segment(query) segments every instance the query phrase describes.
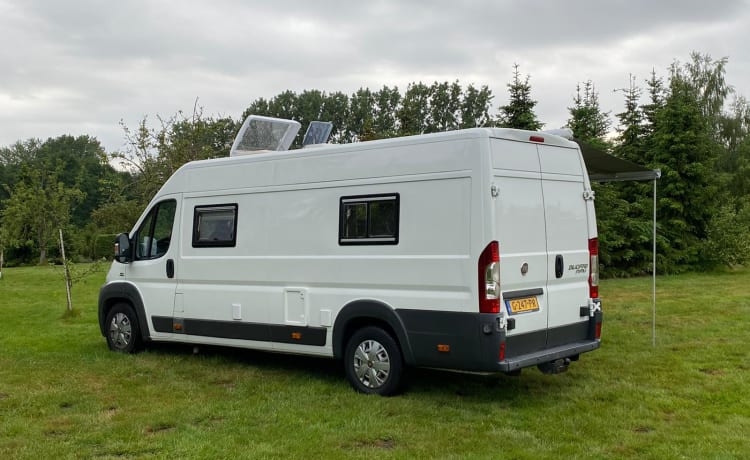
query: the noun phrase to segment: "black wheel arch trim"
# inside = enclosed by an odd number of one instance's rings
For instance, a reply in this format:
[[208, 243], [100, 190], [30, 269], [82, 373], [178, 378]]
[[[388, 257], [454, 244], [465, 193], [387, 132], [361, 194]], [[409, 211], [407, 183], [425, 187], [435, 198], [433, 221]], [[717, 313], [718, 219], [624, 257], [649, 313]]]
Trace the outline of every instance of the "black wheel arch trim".
[[98, 315], [100, 331], [104, 337], [106, 334], [106, 317], [109, 310], [113, 305], [119, 302], [126, 302], [130, 304], [135, 311], [143, 340], [150, 340], [149, 329], [143, 301], [136, 287], [130, 283], [126, 282], [113, 282], [104, 285], [100, 290], [98, 304]]
[[347, 326], [350, 322], [371, 319], [386, 323], [393, 331], [396, 335], [395, 338], [399, 344], [404, 361], [408, 365], [414, 365], [415, 363], [405, 326], [394, 309], [382, 302], [373, 300], [357, 300], [349, 303], [344, 306], [337, 315], [334, 324], [332, 338], [333, 354], [336, 359], [343, 359]]

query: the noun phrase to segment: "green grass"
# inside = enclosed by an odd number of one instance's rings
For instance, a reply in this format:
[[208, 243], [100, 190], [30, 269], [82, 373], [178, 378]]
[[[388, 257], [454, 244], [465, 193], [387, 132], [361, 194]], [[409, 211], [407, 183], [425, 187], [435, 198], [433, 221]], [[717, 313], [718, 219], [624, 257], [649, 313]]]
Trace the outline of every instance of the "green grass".
[[81, 316], [64, 319], [65, 293], [59, 274], [48, 268], [6, 268], [0, 281], [0, 458], [424, 458], [749, 458], [750, 446], [750, 270], [659, 278], [658, 283], [657, 347], [651, 345], [651, 279], [606, 280], [601, 286], [605, 315], [602, 349], [586, 354], [563, 375], [548, 376], [529, 368], [520, 377], [471, 375], [425, 370], [413, 371], [407, 393], [393, 398], [369, 397], [353, 393], [336, 361], [208, 347], [195, 356], [188, 346], [154, 346], [135, 356], [110, 353], [97, 327], [96, 300], [104, 273], [93, 275], [73, 289], [73, 297]]

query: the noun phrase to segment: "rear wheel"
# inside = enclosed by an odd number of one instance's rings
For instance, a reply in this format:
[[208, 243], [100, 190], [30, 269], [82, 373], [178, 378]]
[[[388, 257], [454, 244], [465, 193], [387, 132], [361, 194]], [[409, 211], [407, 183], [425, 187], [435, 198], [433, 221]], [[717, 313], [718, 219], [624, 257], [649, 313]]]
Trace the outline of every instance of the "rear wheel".
[[133, 309], [129, 304], [123, 303], [117, 303], [110, 311], [107, 316], [105, 333], [109, 348], [113, 351], [125, 353], [134, 353], [141, 347], [141, 335], [138, 320]]
[[403, 375], [403, 363], [399, 347], [393, 337], [381, 328], [369, 326], [355, 332], [346, 345], [344, 360], [346, 375], [354, 389], [360, 392], [368, 394], [376, 394], [384, 396], [392, 395], [398, 392]]

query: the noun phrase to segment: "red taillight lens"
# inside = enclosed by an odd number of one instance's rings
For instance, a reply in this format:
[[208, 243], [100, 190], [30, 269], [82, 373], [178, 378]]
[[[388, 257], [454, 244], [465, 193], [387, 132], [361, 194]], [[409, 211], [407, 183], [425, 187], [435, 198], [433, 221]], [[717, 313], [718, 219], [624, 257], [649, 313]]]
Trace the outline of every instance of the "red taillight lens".
[[478, 263], [479, 309], [480, 313], [499, 313], [500, 309], [499, 303], [500, 291], [499, 258], [499, 245], [497, 241], [493, 241], [489, 243], [480, 256]]
[[589, 281], [590, 293], [590, 298], [598, 298], [599, 296], [598, 290], [599, 282], [599, 268], [598, 257], [599, 253], [598, 248], [598, 238], [589, 239], [590, 267]]

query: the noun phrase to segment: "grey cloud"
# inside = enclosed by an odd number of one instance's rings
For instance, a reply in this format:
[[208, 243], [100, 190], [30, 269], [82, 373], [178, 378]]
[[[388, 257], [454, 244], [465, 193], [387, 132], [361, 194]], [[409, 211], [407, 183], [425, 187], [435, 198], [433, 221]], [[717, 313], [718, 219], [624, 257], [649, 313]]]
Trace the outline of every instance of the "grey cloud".
[[[29, 0], [22, 2], [0, 0], [0, 74], [0, 100], [10, 105], [0, 112], [0, 146], [10, 143], [39, 128], [38, 136], [57, 135], [81, 127], [93, 128], [110, 149], [121, 145], [117, 123], [120, 118], [133, 125], [145, 114], [170, 114], [180, 109], [190, 110], [197, 96], [208, 112], [236, 116], [256, 97], [270, 97], [285, 89], [314, 89], [352, 91], [361, 86], [377, 87], [435, 78], [489, 85], [496, 94], [495, 105], [502, 103], [513, 62], [519, 62], [523, 73], [531, 73], [534, 96], [539, 102], [540, 118], [553, 124], [564, 121], [575, 82], [594, 77], [604, 102], [617, 105], [619, 96], [611, 96], [611, 89], [626, 85], [628, 71], [643, 75], [653, 67], [661, 71], [675, 58], [685, 59], [692, 49], [710, 52], [716, 57], [730, 54], [730, 81], [747, 85], [750, 59], [743, 47], [750, 37], [735, 24], [748, 16], [748, 1], [726, 0], [720, 6], [706, 1], [601, 1], [585, 0], [553, 1], [399, 1], [335, 2], [331, 0], [266, 2], [234, 0], [149, 2], [145, 0], [122, 2]], [[713, 27], [722, 31], [721, 38], [705, 39]]]

